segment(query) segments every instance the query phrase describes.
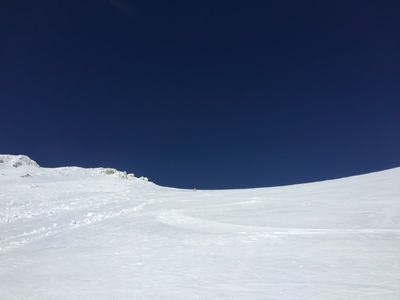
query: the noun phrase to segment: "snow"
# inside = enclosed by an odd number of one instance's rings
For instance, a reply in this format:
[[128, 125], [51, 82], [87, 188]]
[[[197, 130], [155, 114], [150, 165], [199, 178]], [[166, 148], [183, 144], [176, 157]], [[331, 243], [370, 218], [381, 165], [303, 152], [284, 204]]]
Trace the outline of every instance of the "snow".
[[281, 187], [235, 190], [187, 190], [162, 187], [142, 178], [110, 168], [85, 169], [77, 167], [43, 168], [26, 156], [0, 155], [0, 299], [283, 299], [400, 299], [400, 168], [335, 180]]

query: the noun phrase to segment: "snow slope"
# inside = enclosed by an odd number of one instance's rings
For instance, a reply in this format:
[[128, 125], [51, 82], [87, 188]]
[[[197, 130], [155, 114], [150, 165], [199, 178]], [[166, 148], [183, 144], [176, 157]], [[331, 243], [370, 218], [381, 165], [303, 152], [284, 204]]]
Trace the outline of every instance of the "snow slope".
[[42, 168], [27, 156], [0, 155], [0, 299], [283, 299], [400, 299], [400, 168], [335, 180], [290, 186], [240, 190], [198, 191], [167, 188], [116, 170], [103, 168], [87, 169], [76, 167]]

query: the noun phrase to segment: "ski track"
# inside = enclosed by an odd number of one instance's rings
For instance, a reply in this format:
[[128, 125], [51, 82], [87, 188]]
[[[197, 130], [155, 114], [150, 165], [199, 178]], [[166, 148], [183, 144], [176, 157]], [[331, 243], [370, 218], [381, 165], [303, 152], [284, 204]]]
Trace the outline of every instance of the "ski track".
[[[99, 197], [85, 199], [81, 198], [72, 199], [69, 205], [61, 203], [57, 206], [53, 206], [49, 205], [44, 208], [37, 208], [30, 210], [31, 206], [31, 202], [25, 203], [17, 207], [7, 208], [1, 213], [0, 224], [4, 227], [7, 225], [12, 228], [5, 230], [3, 234], [11, 233], [11, 236], [4, 238], [0, 238], [0, 252], [6, 252], [12, 249], [18, 248], [26, 244], [50, 235], [61, 233], [67, 230], [77, 229], [82, 226], [91, 224], [131, 213], [140, 211], [147, 205], [153, 203], [152, 199], [144, 201], [142, 197], [135, 197], [134, 202], [140, 204], [121, 209], [116, 212], [106, 209], [110, 206], [114, 208], [121, 202], [134, 201], [131, 199], [127, 199], [127, 194], [122, 194], [111, 198], [107, 197], [103, 198]], [[18, 234], [12, 234], [12, 231], [17, 227], [23, 227], [18, 222], [25, 222], [25, 232]]]
[[157, 215], [157, 220], [165, 224], [192, 230], [214, 233], [227, 233], [250, 234], [258, 233], [262, 234], [285, 235], [314, 235], [318, 234], [327, 235], [340, 235], [363, 234], [389, 234], [400, 235], [400, 229], [330, 229], [308, 228], [289, 228], [267, 227], [250, 226], [216, 222], [217, 221], [209, 221], [188, 216], [184, 214], [183, 210], [171, 210], [162, 212]]
[[[115, 207], [124, 199], [126, 200], [127, 195], [123, 194], [106, 201], [100, 197], [95, 199], [75, 199], [70, 202], [70, 205], [60, 203], [60, 206], [49, 206], [45, 208], [31, 210], [27, 210], [32, 203], [28, 203], [12, 209], [7, 209], [3, 212], [0, 220], [0, 224], [6, 225], [18, 222], [26, 222], [26, 229], [23, 233], [4, 238], [0, 238], [0, 252], [5, 252], [19, 247], [47, 236], [62, 232], [68, 230], [76, 229], [82, 226], [125, 215], [131, 213], [140, 211], [147, 205], [155, 202], [151, 199], [146, 201], [141, 197], [136, 198], [135, 202], [140, 204], [122, 209], [116, 212], [112, 210], [107, 210], [107, 206]], [[392, 235], [400, 236], [400, 229], [330, 229], [308, 228], [286, 228], [253, 226], [224, 223], [196, 218], [184, 214], [184, 210], [164, 210], [155, 215], [156, 220], [164, 224], [189, 230], [211, 233], [254, 234], [259, 236], [275, 238], [282, 235], [352, 235], [356, 234], [373, 235], [391, 234]], [[65, 215], [69, 213], [74, 213], [68, 220]], [[63, 223], [57, 222], [61, 219], [64, 219]], [[103, 212], [95, 212], [100, 210]], [[31, 225], [28, 223], [35, 223]]]

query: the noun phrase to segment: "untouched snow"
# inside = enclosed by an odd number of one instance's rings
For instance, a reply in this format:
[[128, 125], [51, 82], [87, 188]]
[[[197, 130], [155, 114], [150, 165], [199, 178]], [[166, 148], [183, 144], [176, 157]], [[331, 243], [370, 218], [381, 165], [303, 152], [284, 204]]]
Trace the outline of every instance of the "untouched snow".
[[400, 168], [353, 177], [321, 182], [281, 187], [239, 190], [198, 191], [167, 188], [116, 170], [103, 168], [87, 169], [76, 167], [42, 168], [27, 156], [0, 155], [0, 299], [242, 299], [393, 299], [400, 300]]

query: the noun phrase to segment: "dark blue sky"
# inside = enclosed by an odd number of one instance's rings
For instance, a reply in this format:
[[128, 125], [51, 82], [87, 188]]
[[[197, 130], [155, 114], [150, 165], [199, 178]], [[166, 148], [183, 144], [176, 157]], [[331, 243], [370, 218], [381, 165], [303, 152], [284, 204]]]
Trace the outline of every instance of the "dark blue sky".
[[26, 154], [45, 167], [75, 165], [86, 167], [113, 167], [148, 178], [160, 185], [191, 188], [238, 188], [280, 185], [335, 178], [400, 166], [400, 1], [282, 0], [266, 1], [148, 0], [144, 1], [126, 0], [21, 0], [0, 2], [0, 154]]

